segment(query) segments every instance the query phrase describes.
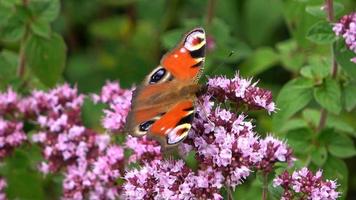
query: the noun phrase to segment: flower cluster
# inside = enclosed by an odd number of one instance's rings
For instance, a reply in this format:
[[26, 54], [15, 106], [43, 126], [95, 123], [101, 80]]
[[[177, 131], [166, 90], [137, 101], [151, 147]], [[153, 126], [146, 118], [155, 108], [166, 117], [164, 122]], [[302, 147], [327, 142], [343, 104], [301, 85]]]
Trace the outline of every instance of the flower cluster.
[[310, 171], [306, 168], [302, 168], [301, 170], [293, 172], [292, 176], [286, 171], [284, 172], [273, 180], [273, 187], [281, 186], [284, 190], [282, 198], [284, 200], [291, 200], [298, 196], [303, 197], [303, 199], [322, 200], [334, 200], [338, 198], [340, 194], [336, 191], [337, 185], [336, 181], [326, 180], [327, 181], [322, 180], [322, 171], [319, 170], [315, 175]]
[[28, 139], [23, 129], [23, 122], [16, 118], [20, 116], [19, 107], [19, 100], [17, 94], [10, 88], [5, 92], [0, 95], [0, 158], [4, 158], [6, 156], [11, 153], [14, 148], [19, 146]]
[[45, 173], [58, 171], [61, 167], [72, 163], [79, 157], [85, 158], [88, 153], [92, 150], [95, 144], [95, 133], [87, 129], [80, 124], [80, 114], [84, 96], [82, 95], [78, 95], [77, 89], [65, 84], [47, 92], [38, 91], [34, 91], [32, 95], [23, 100], [22, 105], [22, 109], [27, 116], [34, 119], [39, 126], [36, 133], [32, 135], [32, 141], [40, 144], [43, 148], [43, 153], [44, 157], [48, 162], [41, 163], [40, 170]]
[[126, 173], [125, 178], [126, 182], [123, 187], [123, 198], [130, 200], [141, 199], [212, 199], [221, 200], [222, 196], [218, 193], [222, 185], [223, 176], [219, 173], [209, 168], [204, 171], [199, 171], [195, 173], [185, 165], [183, 161], [180, 160], [176, 161], [158, 161], [150, 164], [146, 164], [139, 170], [135, 169]]
[[69, 166], [64, 178], [63, 183], [63, 199], [77, 199], [75, 200], [84, 199], [117, 199], [119, 195], [120, 187], [117, 183], [117, 180], [121, 175], [122, 177], [120, 169], [123, 164], [124, 156], [124, 152], [122, 148], [118, 146], [111, 146], [106, 148], [104, 152], [93, 160], [79, 159], [77, 164]]
[[253, 109], [266, 109], [270, 113], [276, 110], [275, 104], [272, 100], [272, 94], [270, 91], [262, 89], [263, 88], [256, 87], [257, 82], [252, 83], [252, 79], [245, 79], [236, 74], [233, 79], [229, 79], [225, 77], [220, 77], [210, 78], [208, 81], [208, 92], [210, 93], [219, 100], [222, 101], [228, 100], [232, 102], [237, 105], [245, 104], [246, 105]]
[[260, 140], [253, 130], [253, 126], [251, 122], [246, 120], [243, 114], [237, 115], [225, 109], [218, 107], [213, 108], [213, 103], [210, 96], [204, 96], [197, 109], [198, 116], [195, 119], [192, 130], [188, 137], [180, 147], [183, 154], [192, 150], [196, 150], [196, 157], [200, 165], [204, 168], [210, 166], [215, 170], [224, 174], [226, 185], [230, 186], [234, 188], [244, 179], [248, 176], [253, 169], [261, 170], [267, 173], [271, 171], [275, 162], [292, 162], [294, 158], [292, 156], [291, 149], [284, 143], [270, 136]]
[[154, 140], [147, 139], [146, 136], [141, 137], [137, 137], [127, 136], [126, 140], [125, 145], [128, 149], [132, 150], [132, 153], [128, 159], [129, 163], [137, 163], [135, 162], [141, 163], [152, 162], [157, 160], [161, 160], [163, 158], [161, 152], [161, 148], [160, 143]]
[[129, 111], [131, 104], [132, 90], [127, 90], [121, 88], [118, 82], [107, 82], [105, 86], [104, 85], [102, 89], [100, 95], [94, 94], [93, 93], [92, 98], [95, 103], [103, 103], [108, 104], [109, 108], [104, 110], [105, 115], [102, 121], [103, 127], [111, 131], [116, 132], [123, 128], [126, 121], [126, 117]]
[[[346, 44], [350, 50], [356, 53], [356, 14], [355, 12], [348, 15], [343, 16], [340, 20], [339, 22], [334, 25], [333, 30], [337, 36], [342, 36], [344, 39]], [[356, 63], [356, 57], [355, 57], [350, 60], [355, 63]]]

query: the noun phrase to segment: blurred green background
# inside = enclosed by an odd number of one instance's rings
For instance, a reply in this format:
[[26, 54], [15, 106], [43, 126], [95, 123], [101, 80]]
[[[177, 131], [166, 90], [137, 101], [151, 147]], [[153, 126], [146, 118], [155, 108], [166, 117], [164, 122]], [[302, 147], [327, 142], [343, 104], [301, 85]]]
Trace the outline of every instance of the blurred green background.
[[[254, 77], [255, 81], [259, 80], [259, 86], [272, 90], [275, 100], [282, 86], [292, 79], [299, 76], [302, 67], [309, 65], [324, 65], [329, 69], [330, 48], [329, 44], [315, 44], [308, 39], [307, 34], [310, 27], [321, 19], [325, 19], [325, 15], [321, 8], [323, 0], [168, 0], [62, 0], [59, 16], [51, 25], [52, 29], [62, 35], [67, 46], [67, 60], [58, 82], [68, 82], [73, 85], [77, 85], [80, 91], [86, 93], [98, 92], [107, 80], [119, 80], [122, 87], [130, 88], [133, 84], [138, 84], [150, 70], [157, 66], [162, 55], [179, 42], [184, 33], [197, 26], [205, 27], [210, 44], [207, 52], [204, 73], [201, 83], [206, 81], [205, 76], [221, 75], [231, 77], [238, 71], [244, 77]], [[250, 113], [251, 118], [255, 117], [254, 123], [261, 134], [274, 131], [277, 136], [282, 138], [286, 135], [277, 127], [273, 126], [272, 118], [263, 112]], [[349, 172], [343, 183], [349, 182], [348, 199], [356, 198], [356, 159], [349, 157], [346, 161]], [[87, 103], [84, 109], [84, 119], [88, 126], [98, 127], [101, 110]], [[335, 12], [337, 18], [356, 9], [356, 0], [340, 0], [335, 2]], [[251, 187], [245, 183], [237, 193], [238, 199], [255, 199], [256, 192], [260, 192], [259, 187]], [[6, 53], [19, 51], [19, 44], [12, 41], [1, 41], [0, 48], [3, 52], [2, 56], [8, 58], [12, 56], [3, 56], [6, 48]], [[354, 133], [356, 116], [354, 109], [349, 112], [342, 112], [340, 117], [350, 124], [348, 126]], [[17, 85], [15, 80], [8, 81], [12, 73], [0, 71], [0, 80], [4, 80], [0, 88], [4, 88], [10, 84]], [[37, 81], [30, 81], [29, 88], [47, 88], [43, 84]], [[8, 68], [11, 59], [0, 59], [0, 69]], [[321, 109], [315, 102], [309, 105], [309, 109]], [[307, 113], [303, 115], [309, 117]]]

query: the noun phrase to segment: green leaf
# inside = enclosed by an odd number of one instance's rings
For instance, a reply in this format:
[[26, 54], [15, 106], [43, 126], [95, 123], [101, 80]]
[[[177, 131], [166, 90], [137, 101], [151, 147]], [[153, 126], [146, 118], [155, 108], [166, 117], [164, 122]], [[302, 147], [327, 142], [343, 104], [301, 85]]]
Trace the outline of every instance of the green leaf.
[[[307, 10], [305, 11], [313, 16], [324, 19], [326, 18], [326, 12], [324, 8], [325, 5], [323, 4], [324, 5], [319, 5], [307, 6], [305, 10]], [[336, 2], [333, 3], [333, 8], [335, 15], [337, 15], [341, 14], [344, 9], [344, 8], [343, 4]]]
[[356, 82], [350, 82], [344, 89], [343, 91], [344, 95], [345, 106], [346, 110], [350, 112], [350, 111], [354, 109], [356, 105]]
[[280, 110], [274, 116], [273, 122], [275, 130], [279, 130], [286, 119], [287, 119], [300, 110], [308, 104], [312, 98], [312, 92], [313, 82], [309, 79], [301, 78], [297, 78], [287, 83], [281, 90], [277, 98], [277, 106]]
[[35, 35], [32, 35], [27, 42], [25, 52], [28, 65], [41, 82], [50, 87], [54, 85], [59, 79], [63, 71], [66, 59], [66, 47], [64, 42], [61, 36], [57, 34], [52, 34], [49, 39], [42, 38]]
[[333, 137], [330, 138], [330, 142], [328, 148], [331, 154], [337, 157], [342, 158], [346, 158], [351, 157], [356, 155], [356, 150], [353, 142], [349, 137], [340, 135], [341, 134], [334, 134]]
[[327, 150], [325, 146], [320, 146], [316, 147], [314, 146], [311, 151], [311, 158], [314, 163], [318, 166], [324, 166], [322, 165], [326, 162], [328, 155]]
[[[344, 121], [343, 120], [343, 119], [338, 116], [336, 116], [329, 114], [327, 118], [326, 125], [326, 127], [331, 128], [333, 128], [339, 131], [345, 132], [355, 137], [356, 135], [356, 134], [353, 127]], [[320, 117], [320, 110], [309, 109], [305, 109], [303, 112], [303, 117], [307, 122], [309, 124], [313, 126], [313, 127], [317, 127], [319, 125]]]
[[296, 72], [302, 67], [305, 62], [305, 56], [298, 46], [296, 41], [294, 39], [290, 39], [282, 42], [277, 43], [276, 47], [279, 53], [280, 59], [282, 63], [283, 67], [284, 67], [292, 71], [292, 72]]
[[11, 8], [9, 8], [0, 4], [0, 27], [4, 26], [7, 23], [9, 18], [10, 18], [12, 13], [11, 12]]
[[332, 31], [332, 27], [330, 23], [325, 21], [320, 21], [312, 26], [308, 31], [307, 35], [307, 39], [308, 39], [313, 42], [319, 44], [329, 44], [335, 41], [336, 40], [336, 36], [334, 32]]
[[326, 179], [333, 180], [337, 180], [338, 184], [339, 184], [338, 191], [341, 192], [341, 198], [346, 196], [347, 192], [348, 184], [348, 176], [349, 178], [348, 168], [345, 162], [345, 161], [342, 160], [331, 155], [329, 155], [327, 160], [323, 167], [323, 175]]
[[340, 113], [341, 109], [341, 90], [339, 86], [338, 82], [330, 78], [327, 79], [326, 78], [322, 85], [319, 86], [314, 89], [314, 95], [315, 99], [322, 107], [331, 112], [335, 114], [336, 114]]
[[291, 130], [297, 129], [304, 128], [308, 127], [308, 125], [306, 121], [302, 119], [291, 119], [287, 121], [282, 125], [282, 126], [280, 130], [280, 132], [287, 132]]
[[15, 42], [21, 39], [23, 36], [25, 32], [25, 25], [21, 19], [17, 16], [15, 15], [8, 19], [8, 22], [0, 30], [0, 40], [12, 42]]
[[306, 66], [301, 69], [301, 73], [304, 77], [308, 78], [313, 79], [316, 81], [314, 82], [319, 82], [324, 78], [328, 76], [330, 72], [329, 68], [330, 62], [326, 59], [324, 59], [318, 55], [316, 56], [310, 56], [308, 60], [309, 65]]
[[33, 33], [39, 36], [49, 39], [51, 31], [51, 29], [50, 25], [47, 21], [39, 20], [35, 20], [35, 21], [31, 23], [31, 29]]
[[38, 161], [38, 159], [41, 155], [38, 147], [33, 149], [26, 147], [21, 147], [16, 149], [11, 157], [8, 157], [2, 165], [1, 168], [1, 173], [5, 178], [8, 184], [6, 191], [7, 197], [10, 199], [44, 199], [44, 188], [43, 181], [40, 174], [36, 169], [36, 163], [32, 162], [34, 160]]
[[16, 73], [17, 71], [18, 55], [14, 52], [6, 50], [2, 50], [0, 54], [0, 89], [1, 87], [5, 88], [9, 86], [10, 82], [16, 80], [17, 78]]
[[347, 158], [356, 155], [356, 149], [352, 140], [352, 139], [347, 136], [340, 134], [336, 132], [331, 129], [325, 129], [327, 130], [321, 132], [320, 139], [320, 141], [324, 141], [327, 146], [329, 152], [333, 155], [340, 158]]
[[276, 64], [279, 59], [278, 55], [276, 53], [272, 48], [268, 47], [264, 47], [257, 49], [246, 61], [241, 64], [241, 68], [240, 72], [245, 76], [253, 76], [258, 74], [272, 67]]
[[43, 21], [51, 22], [55, 20], [58, 16], [60, 11], [60, 1], [58, 0], [47, 0], [43, 1], [39, 1], [37, 2], [41, 5], [36, 5], [42, 8], [41, 12], [36, 13], [39, 19]]
[[291, 131], [287, 133], [286, 137], [288, 141], [288, 143], [292, 148], [295, 152], [304, 154], [312, 147], [311, 145], [311, 141], [313, 134], [313, 133], [310, 129], [306, 128], [301, 128], [303, 129], [296, 129]]
[[339, 40], [334, 47], [335, 56], [338, 63], [342, 68], [352, 79], [356, 79], [356, 64], [351, 61], [352, 58], [356, 57], [356, 54], [350, 50], [346, 46], [344, 42], [344, 41]]

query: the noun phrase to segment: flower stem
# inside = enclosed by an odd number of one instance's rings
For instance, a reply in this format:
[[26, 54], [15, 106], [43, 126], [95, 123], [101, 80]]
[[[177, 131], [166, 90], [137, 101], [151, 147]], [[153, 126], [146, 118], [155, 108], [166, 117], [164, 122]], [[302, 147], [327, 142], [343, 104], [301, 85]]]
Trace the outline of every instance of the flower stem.
[[[325, 0], [325, 10], [327, 15], [327, 19], [330, 23], [334, 22], [334, 21], [333, 0]], [[334, 42], [331, 46], [331, 56], [332, 60], [331, 69], [331, 75], [333, 79], [335, 79], [337, 75], [338, 70], [338, 66], [336, 60], [334, 50]], [[317, 132], [321, 131], [325, 126], [327, 118], [328, 112], [323, 108], [322, 107], [320, 117], [319, 124], [317, 128]]]
[[226, 188], [228, 196], [228, 200], [233, 200], [234, 199], [232, 194], [231, 187], [230, 186], [226, 186]]
[[[28, 25], [25, 25], [25, 32], [22, 38], [21, 37], [20, 46], [19, 59], [18, 63], [17, 74], [20, 79], [22, 79], [24, 77], [26, 64], [25, 53], [25, 44], [27, 39], [29, 35], [29, 29]], [[22, 2], [25, 7], [28, 5], [29, 1], [30, 0], [23, 0]]]
[[209, 27], [211, 25], [214, 15], [216, 5], [216, 1], [218, 0], [209, 0], [208, 3], [208, 7], [206, 19], [207, 27]]
[[262, 173], [264, 174], [263, 177], [263, 181], [262, 196], [262, 200], [267, 200], [268, 188], [268, 173]]

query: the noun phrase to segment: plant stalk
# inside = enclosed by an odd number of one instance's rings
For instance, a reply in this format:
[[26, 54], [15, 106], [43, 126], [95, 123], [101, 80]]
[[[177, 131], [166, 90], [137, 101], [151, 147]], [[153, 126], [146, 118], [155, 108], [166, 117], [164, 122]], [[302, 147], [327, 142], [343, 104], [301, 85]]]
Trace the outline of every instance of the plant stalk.
[[262, 196], [262, 200], [267, 200], [268, 190], [268, 173], [263, 173], [263, 181]]
[[[335, 22], [334, 21], [334, 15], [333, 4], [333, 0], [325, 0], [325, 9], [327, 16], [327, 20], [331, 23]], [[334, 80], [336, 78], [338, 70], [338, 66], [336, 60], [334, 50], [334, 42], [331, 46], [331, 56], [332, 60], [331, 67], [331, 76]], [[317, 128], [317, 132], [321, 131], [325, 126], [327, 118], [328, 112], [323, 108], [322, 107], [320, 117], [319, 124]]]

